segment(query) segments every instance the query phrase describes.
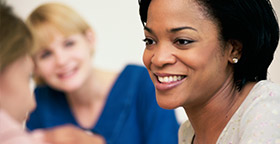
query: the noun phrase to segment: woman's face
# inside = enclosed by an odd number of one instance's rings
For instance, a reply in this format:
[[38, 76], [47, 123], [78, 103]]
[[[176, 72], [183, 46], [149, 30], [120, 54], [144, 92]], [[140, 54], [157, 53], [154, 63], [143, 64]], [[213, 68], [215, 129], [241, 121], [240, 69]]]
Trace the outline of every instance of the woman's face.
[[48, 46], [42, 48], [34, 57], [35, 61], [35, 69], [36, 75], [40, 76], [46, 83], [52, 87], [61, 91], [67, 92], [71, 92], [77, 90], [82, 86], [88, 78], [91, 70], [91, 55], [93, 48], [92, 38], [91, 37], [92, 35], [88, 33], [86, 34], [75, 34], [68, 37], [64, 37], [61, 33], [55, 33], [53, 40]]
[[1, 94], [0, 106], [6, 110], [9, 114], [19, 122], [23, 122], [28, 117], [26, 117], [28, 113], [34, 109], [36, 105], [34, 95], [33, 93], [34, 89], [34, 85], [32, 85], [32, 75], [34, 67], [34, 65], [32, 59], [28, 56], [24, 56], [26, 57], [20, 58], [14, 62], [4, 69], [4, 71], [0, 73], [0, 90]]
[[145, 36], [146, 48], [143, 57], [143, 61], [149, 72], [156, 89], [156, 95], [158, 103], [161, 107], [169, 109], [175, 108], [181, 106], [194, 106], [200, 104], [207, 103], [222, 85], [225, 81], [227, 76], [232, 72], [228, 65], [229, 53], [225, 47], [228, 45], [222, 43], [218, 38], [218, 32], [217, 25], [211, 20], [205, 16], [201, 8], [192, 0], [174, 0], [170, 1], [166, 0], [152, 0], [149, 7], [148, 12], [147, 21], [145, 29]]

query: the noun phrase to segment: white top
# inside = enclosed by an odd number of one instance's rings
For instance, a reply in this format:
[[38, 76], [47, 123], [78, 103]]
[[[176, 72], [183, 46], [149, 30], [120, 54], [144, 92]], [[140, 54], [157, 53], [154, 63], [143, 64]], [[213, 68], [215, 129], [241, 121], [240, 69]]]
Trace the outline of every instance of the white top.
[[[217, 144], [280, 144], [280, 85], [264, 80], [257, 83], [252, 89], [246, 98], [232, 117], [225, 127], [217, 140]], [[179, 132], [179, 144], [190, 144], [194, 133], [193, 129], [189, 121], [185, 121], [180, 127]]]

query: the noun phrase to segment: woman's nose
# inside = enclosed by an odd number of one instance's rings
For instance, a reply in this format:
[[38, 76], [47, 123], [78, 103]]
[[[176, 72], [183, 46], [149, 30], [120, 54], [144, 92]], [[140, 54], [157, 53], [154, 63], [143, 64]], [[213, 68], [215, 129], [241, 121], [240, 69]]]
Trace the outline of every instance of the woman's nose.
[[56, 63], [58, 66], [62, 66], [66, 64], [67, 60], [67, 56], [62, 53], [64, 52], [57, 52], [55, 55], [55, 59]]
[[162, 45], [157, 45], [159, 46], [155, 48], [153, 56], [151, 60], [152, 64], [158, 67], [162, 67], [166, 65], [171, 65], [175, 63], [176, 63], [176, 58], [173, 52], [173, 51], [172, 47], [167, 45], [161, 44]]

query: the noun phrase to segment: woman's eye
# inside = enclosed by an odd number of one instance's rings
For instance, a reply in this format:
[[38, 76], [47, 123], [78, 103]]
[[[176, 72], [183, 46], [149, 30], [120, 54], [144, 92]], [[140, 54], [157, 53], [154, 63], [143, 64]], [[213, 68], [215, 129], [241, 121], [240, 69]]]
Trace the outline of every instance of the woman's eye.
[[178, 39], [174, 42], [180, 45], [186, 45], [191, 43], [195, 41], [184, 39]]
[[40, 56], [41, 60], [42, 59], [48, 58], [51, 54], [51, 52], [46, 50], [47, 51], [43, 51]]
[[76, 43], [72, 40], [66, 40], [64, 43], [65, 48], [66, 47], [70, 47], [74, 45]]
[[155, 41], [149, 38], [146, 38], [142, 41], [144, 41], [146, 45], [150, 45], [155, 44]]

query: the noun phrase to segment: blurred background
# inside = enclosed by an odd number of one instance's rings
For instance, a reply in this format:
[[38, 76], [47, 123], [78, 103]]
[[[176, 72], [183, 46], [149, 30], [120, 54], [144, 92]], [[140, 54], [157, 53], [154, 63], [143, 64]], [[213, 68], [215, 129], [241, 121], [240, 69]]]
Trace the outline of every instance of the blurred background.
[[[144, 37], [143, 29], [138, 12], [138, 0], [67, 0], [7, 0], [7, 3], [11, 5], [16, 13], [23, 19], [25, 20], [32, 10], [43, 3], [50, 2], [59, 2], [67, 4], [77, 11], [92, 27], [95, 32], [96, 38], [96, 52], [93, 60], [93, 64], [98, 67], [111, 70], [121, 70], [125, 65], [130, 63], [143, 65], [142, 60], [142, 56], [145, 46], [143, 41]], [[277, 83], [280, 84], [280, 46], [278, 45], [273, 61], [269, 68], [268, 79]], [[270, 0], [278, 16], [278, 20], [280, 20], [280, 0]], [[176, 111], [179, 123], [187, 119], [182, 108], [178, 108]]]

